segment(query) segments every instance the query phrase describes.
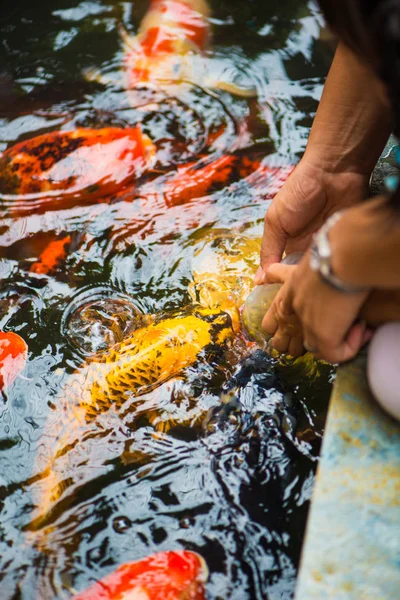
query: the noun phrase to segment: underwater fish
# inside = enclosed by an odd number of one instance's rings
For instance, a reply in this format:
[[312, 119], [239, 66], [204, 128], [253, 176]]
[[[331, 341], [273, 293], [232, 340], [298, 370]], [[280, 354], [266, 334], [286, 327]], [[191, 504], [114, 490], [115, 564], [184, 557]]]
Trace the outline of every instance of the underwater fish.
[[209, 162], [201, 160], [183, 165], [178, 167], [176, 172], [171, 175], [167, 175], [162, 184], [162, 190], [167, 206], [173, 206], [185, 203], [194, 198], [200, 198], [211, 193], [223, 188], [230, 183], [236, 180], [245, 178], [260, 167], [260, 161], [237, 155], [224, 155]]
[[233, 329], [238, 334], [241, 330], [240, 308], [254, 287], [253, 281], [254, 273], [258, 265], [261, 246], [261, 239], [247, 236], [227, 230], [216, 230], [204, 238], [193, 258], [193, 280], [190, 284], [188, 290], [193, 302], [212, 310], [221, 310], [227, 312], [231, 317]]
[[[125, 89], [131, 91], [143, 87], [163, 92], [168, 97], [178, 96], [180, 87], [194, 85], [204, 88], [215, 88], [244, 97], [254, 97], [256, 93], [254, 88], [242, 88], [231, 82], [211, 78], [207, 73], [207, 65], [204, 55], [211, 37], [210, 20], [211, 10], [206, 0], [151, 0], [149, 10], [141, 21], [137, 35], [130, 35], [124, 28], [119, 27], [123, 44], [123, 77], [122, 84]], [[95, 68], [86, 70], [84, 74], [86, 79], [104, 84], [112, 83], [105, 76]]]
[[77, 129], [73, 131], [58, 131], [38, 136], [16, 144], [5, 151], [0, 157], [0, 200], [7, 215], [14, 216], [43, 212], [48, 210], [69, 208], [79, 204], [89, 204], [107, 196], [111, 196], [129, 183], [135, 182], [152, 163], [154, 148], [148, 137], [142, 133], [139, 127], [125, 129], [109, 127], [101, 129]]
[[158, 88], [168, 87], [173, 84], [192, 79], [193, 75], [191, 58], [193, 54], [200, 54], [205, 50], [210, 36], [208, 17], [210, 10], [205, 0], [152, 0], [149, 10], [142, 21], [137, 36], [131, 36], [122, 32], [124, 44], [125, 88], [130, 89], [135, 88], [139, 84], [154, 85]]
[[30, 272], [40, 274], [50, 275], [64, 262], [68, 254], [69, 248], [72, 240], [70, 235], [66, 235], [58, 239], [51, 241], [40, 255], [37, 261], [31, 265]]
[[[198, 308], [179, 315], [159, 319], [148, 325], [134, 331], [131, 336], [90, 361], [68, 378], [56, 402], [57, 407], [53, 420], [49, 420], [45, 432], [53, 441], [48, 450], [38, 492], [35, 500], [41, 515], [34, 519], [26, 529], [37, 530], [47, 523], [53, 507], [71, 484], [70, 468], [61, 465], [60, 457], [69, 459], [68, 455], [75, 446], [99, 432], [95, 417], [112, 408], [116, 411], [129, 397], [136, 397], [150, 391], [196, 362], [202, 352], [209, 360], [215, 348], [219, 353], [221, 348], [229, 344], [234, 336], [231, 319], [227, 313], [216, 310]], [[82, 468], [76, 475], [74, 483], [78, 483], [88, 475]]]
[[265, 164], [259, 155], [253, 157], [242, 153], [235, 154], [225, 154], [216, 158], [209, 157], [202, 157], [198, 160], [179, 165], [176, 169], [149, 179], [143, 178], [143, 183], [139, 183], [133, 193], [129, 190], [117, 195], [120, 200], [129, 201], [138, 197], [146, 203], [150, 203], [152, 207], [163, 206], [171, 207], [187, 203], [198, 198], [205, 205], [211, 194], [226, 189], [239, 182], [245, 182], [251, 189], [256, 198], [266, 200], [273, 198], [285, 182], [294, 169], [293, 165], [272, 166]]
[[211, 37], [209, 16], [211, 12], [206, 0], [151, 0], [149, 11], [141, 22], [137, 36], [132, 36], [121, 29], [121, 33], [124, 44], [124, 87], [129, 90], [143, 85], [165, 91], [168, 96], [175, 95], [179, 84], [199, 84], [204, 87], [218, 88], [237, 95], [251, 97], [255, 96], [254, 89], [241, 88], [230, 82], [212, 80], [207, 74], [206, 65], [200, 61]]
[[[264, 423], [273, 435], [264, 436], [267, 439], [277, 441], [278, 437], [284, 442], [279, 445], [279, 451], [284, 453], [287, 442], [293, 442], [290, 438], [296, 427], [296, 412], [293, 406], [293, 400], [290, 394], [285, 393], [277, 371], [277, 363], [271, 356], [258, 348], [240, 362], [235, 373], [226, 383], [223, 387], [220, 405], [210, 410], [205, 425], [209, 428], [210, 423], [217, 421], [222, 424], [235, 414], [249, 427], [259, 411], [268, 420]], [[265, 439], [260, 438], [261, 444], [265, 443]], [[279, 444], [275, 444], [276, 451]]]
[[17, 334], [13, 332], [0, 332], [0, 390], [7, 388], [16, 378], [20, 372], [24, 369], [26, 363], [28, 347], [25, 341]]
[[93, 585], [85, 591], [73, 596], [72, 600], [205, 600], [205, 592], [204, 585], [208, 577], [208, 570], [204, 559], [197, 553], [184, 550], [182, 551], [170, 551], [157, 553], [136, 562], [126, 563], [120, 566], [112, 573]]
[[[57, 407], [45, 430], [45, 436], [51, 439], [41, 474], [35, 500], [40, 512], [27, 527], [31, 532], [47, 528], [57, 516], [56, 504], [64, 497], [67, 489], [84, 483], [90, 472], [82, 463], [79, 470], [71, 467], [73, 463], [72, 450], [79, 452], [80, 445], [100, 435], [102, 428], [96, 418], [111, 409], [118, 411], [128, 399], [137, 397], [151, 391], [192, 365], [201, 357], [210, 362], [215, 352], [221, 357], [221, 350], [229, 348], [242, 330], [240, 309], [253, 287], [253, 276], [259, 260], [260, 240], [220, 229], [208, 235], [200, 244], [193, 259], [193, 282], [189, 287], [189, 293], [193, 301], [193, 306], [172, 315], [157, 318], [132, 332], [126, 339], [91, 359], [67, 379], [55, 403]], [[162, 422], [162, 432], [168, 431], [167, 423]], [[246, 347], [255, 347], [249, 342]]]

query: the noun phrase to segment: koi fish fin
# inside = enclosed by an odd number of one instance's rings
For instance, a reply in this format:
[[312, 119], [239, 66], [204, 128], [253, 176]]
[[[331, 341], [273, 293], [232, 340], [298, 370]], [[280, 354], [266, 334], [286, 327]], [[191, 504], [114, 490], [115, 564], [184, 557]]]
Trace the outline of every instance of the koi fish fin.
[[233, 83], [225, 81], [214, 81], [209, 84], [209, 87], [230, 93], [231, 95], [246, 98], [252, 98], [257, 97], [258, 93], [256, 87], [251, 87], [247, 88], [239, 86]]
[[82, 73], [83, 77], [86, 81], [99, 83], [104, 86], [110, 85], [112, 82], [111, 78], [104, 75], [98, 68], [94, 67], [90, 67], [83, 70]]
[[138, 44], [136, 36], [129, 33], [125, 27], [121, 24], [119, 24], [118, 27], [119, 33], [124, 46], [126, 50], [136, 50], [137, 48], [137, 44]]

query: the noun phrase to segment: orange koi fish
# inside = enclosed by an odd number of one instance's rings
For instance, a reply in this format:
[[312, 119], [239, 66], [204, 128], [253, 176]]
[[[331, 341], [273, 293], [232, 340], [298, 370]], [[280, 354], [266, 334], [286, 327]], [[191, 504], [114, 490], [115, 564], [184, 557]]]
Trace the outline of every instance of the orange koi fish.
[[2, 390], [10, 385], [24, 368], [26, 363], [28, 347], [24, 340], [17, 334], [12, 332], [0, 332], [0, 389]]
[[[216, 88], [244, 97], [252, 97], [256, 95], [254, 89], [241, 88], [230, 82], [210, 79], [203, 56], [211, 37], [209, 20], [210, 10], [206, 0], [151, 0], [150, 9], [142, 21], [137, 36], [132, 36], [122, 29], [121, 34], [124, 44], [123, 86], [129, 91], [142, 86], [162, 90], [169, 96], [175, 96], [179, 85], [185, 84]], [[87, 75], [89, 79], [106, 82], [103, 77], [94, 71], [88, 71]]]
[[184, 550], [185, 551], [175, 551], [159, 552], [139, 561], [123, 564], [112, 573], [93, 585], [85, 591], [74, 596], [71, 600], [205, 600], [205, 592], [204, 585], [208, 577], [208, 570], [204, 559], [196, 553]]
[[161, 193], [167, 206], [174, 206], [186, 203], [195, 198], [201, 198], [222, 189], [235, 182], [246, 179], [250, 185], [259, 191], [259, 195], [264, 199], [269, 199], [274, 196], [294, 169], [293, 165], [280, 167], [270, 167], [262, 163], [260, 159], [254, 159], [241, 155], [224, 155], [210, 162], [198, 161], [179, 166], [174, 173], [165, 175], [145, 184], [138, 189], [138, 194], [151, 199], [154, 194]]
[[33, 212], [43, 212], [50, 209], [69, 208], [77, 204], [88, 203], [113, 194], [128, 184], [136, 181], [151, 164], [153, 155], [153, 145], [138, 127], [124, 129], [111, 127], [100, 129], [79, 129], [67, 132], [61, 131], [45, 134], [17, 144], [6, 150], [0, 157], [0, 198], [4, 207], [8, 208], [13, 217]]
[[230, 155], [226, 155], [220, 157], [206, 165], [200, 161], [179, 167], [175, 175], [167, 180], [164, 193], [167, 205], [175, 205], [184, 203], [196, 197], [199, 198], [224, 187], [228, 184], [235, 180], [247, 177], [248, 175], [259, 167], [259, 161], [251, 161], [240, 156]]
[[131, 36], [126, 33], [122, 32], [125, 49], [124, 57], [125, 87], [130, 90], [142, 84], [159, 89], [165, 88], [193, 79], [192, 64], [189, 59], [195, 54], [199, 54], [204, 51], [210, 36], [208, 19], [209, 9], [205, 0], [151, 0], [150, 9], [142, 21], [137, 36]]
[[29, 271], [38, 274], [50, 275], [64, 262], [67, 256], [71, 242], [71, 235], [66, 235], [61, 238], [51, 241], [40, 255], [38, 260], [31, 267]]

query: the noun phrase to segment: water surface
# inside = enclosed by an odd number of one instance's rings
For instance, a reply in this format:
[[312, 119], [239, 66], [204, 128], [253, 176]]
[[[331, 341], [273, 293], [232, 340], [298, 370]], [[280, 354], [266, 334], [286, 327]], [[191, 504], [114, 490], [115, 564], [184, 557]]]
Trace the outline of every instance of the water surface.
[[[0, 228], [0, 329], [18, 332], [30, 346], [28, 367], [0, 400], [0, 573], [2, 598], [36, 599], [38, 579], [47, 581], [47, 598], [69, 598], [71, 589], [81, 590], [127, 560], [136, 560], [158, 550], [185, 548], [201, 552], [210, 568], [207, 598], [240, 600], [287, 599], [292, 596], [329, 391], [330, 370], [323, 367], [321, 377], [307, 379], [301, 369], [269, 367], [269, 381], [244, 383], [238, 410], [218, 419], [222, 388], [237, 370], [226, 357], [219, 365], [203, 364], [145, 396], [124, 420], [112, 420], [106, 437], [92, 450], [93, 476], [74, 501], [58, 512], [45, 554], [38, 551], [22, 529], [30, 521], [32, 476], [38, 473], [46, 423], [54, 409], [61, 383], [84, 359], [85, 351], [79, 351], [68, 336], [67, 315], [90, 299], [112, 297], [130, 301], [140, 312], [153, 314], [181, 309], [191, 302], [187, 287], [192, 280], [192, 257], [208, 234], [231, 231], [250, 236], [260, 235], [267, 202], [262, 184], [234, 180], [204, 198], [169, 207], [160, 199], [149, 202], [139, 198], [11, 218], [4, 214]], [[127, 126], [138, 123], [157, 145], [157, 161], [162, 173], [205, 154], [241, 152], [276, 165], [295, 164], [302, 154], [330, 60], [331, 48], [321, 37], [321, 20], [312, 3], [289, 0], [262, 2], [212, 1], [212, 42], [206, 58], [211, 76], [257, 92], [252, 99], [195, 86], [176, 98], [155, 99], [147, 89], [133, 104], [118, 82], [122, 55], [118, 25], [134, 34], [149, 5], [143, 0], [135, 2], [54, 0], [37, 3], [8, 1], [2, 6], [0, 57], [0, 150], [39, 134], [82, 126]], [[76, 240], [62, 268], [49, 277], [29, 271], [48, 241], [68, 233]], [[107, 85], [85, 80], [84, 71], [95, 68], [107, 77]], [[175, 418], [177, 425], [162, 435], [155, 435], [155, 424]]]

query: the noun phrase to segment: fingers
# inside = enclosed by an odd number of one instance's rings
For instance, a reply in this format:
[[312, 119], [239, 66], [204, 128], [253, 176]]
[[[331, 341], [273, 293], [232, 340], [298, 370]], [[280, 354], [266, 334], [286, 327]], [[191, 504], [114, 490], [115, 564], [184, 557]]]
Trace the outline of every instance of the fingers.
[[268, 268], [265, 274], [265, 282], [272, 283], [284, 283], [289, 277], [293, 272], [293, 268], [296, 268], [296, 265], [288, 265], [280, 263], [275, 263]]
[[273, 303], [263, 319], [262, 326], [265, 331], [272, 337], [271, 344], [274, 349], [281, 353], [288, 353], [292, 356], [296, 357], [304, 354], [302, 330], [300, 323], [292, 309], [290, 289], [284, 286], [279, 291]]
[[317, 352], [315, 352], [316, 357], [333, 364], [347, 362], [356, 356], [362, 347], [370, 337], [370, 331], [366, 329], [365, 323], [358, 323], [352, 327], [343, 342], [339, 343], [339, 344], [316, 341]]
[[296, 358], [303, 355], [305, 352], [302, 333], [299, 334], [291, 338], [288, 349], [288, 353], [292, 356]]
[[264, 222], [264, 230], [262, 242], [262, 246], [260, 256], [260, 262], [261, 266], [257, 272], [254, 281], [257, 286], [265, 282], [265, 270], [271, 265], [280, 261], [284, 251], [288, 235], [284, 230], [281, 225], [279, 217], [279, 212], [276, 208], [277, 205], [276, 198], [267, 211]]
[[345, 338], [341, 341], [336, 340], [333, 335], [328, 337], [320, 332], [313, 332], [307, 329], [303, 331], [302, 325], [296, 314], [292, 311], [289, 303], [282, 292], [281, 298], [277, 297], [275, 301], [263, 319], [262, 327], [271, 337], [271, 346], [281, 354], [287, 353], [294, 357], [299, 357], [306, 351], [310, 351], [317, 357], [333, 364], [346, 362], [355, 357], [363, 345], [370, 339], [372, 334], [371, 330], [367, 329], [365, 323], [359, 323], [353, 326]]
[[286, 328], [297, 324], [297, 319], [293, 312], [287, 286], [283, 286], [278, 292], [270, 308], [264, 317], [262, 324], [262, 328], [271, 336], [275, 335], [278, 328], [287, 333]]
[[366, 329], [365, 323], [353, 324], [364, 301], [365, 293], [345, 295], [330, 288], [310, 269], [308, 260], [304, 260], [297, 266], [276, 264], [268, 268], [268, 275], [273, 282], [283, 284], [269, 310], [264, 317], [262, 324], [263, 329], [272, 337], [271, 344], [279, 353], [289, 353], [295, 357], [303, 354], [303, 346], [318, 357], [333, 363], [339, 363], [347, 361], [354, 357], [371, 334]]

